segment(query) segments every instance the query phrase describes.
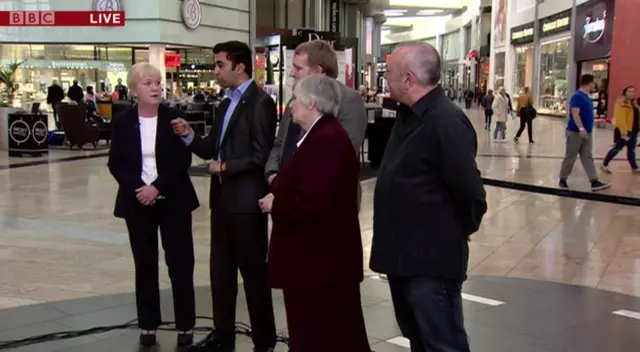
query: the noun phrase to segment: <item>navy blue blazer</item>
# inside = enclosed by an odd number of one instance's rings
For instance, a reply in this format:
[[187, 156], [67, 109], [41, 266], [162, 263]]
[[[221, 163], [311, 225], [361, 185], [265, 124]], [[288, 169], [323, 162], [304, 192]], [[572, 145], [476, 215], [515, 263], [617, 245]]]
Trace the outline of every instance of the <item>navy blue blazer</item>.
[[[175, 135], [170, 121], [176, 118], [184, 118], [184, 114], [179, 110], [160, 105], [158, 112], [158, 117], [156, 141], [156, 158], [158, 177], [152, 184], [156, 187], [164, 198], [163, 202], [177, 211], [193, 211], [199, 207], [199, 203], [195, 189], [188, 173], [192, 160], [192, 154], [179, 136]], [[141, 178], [142, 170], [142, 154], [137, 107], [133, 107], [119, 114], [112, 121], [112, 130], [111, 145], [108, 158], [108, 168], [119, 185], [115, 203], [114, 213], [116, 217], [124, 218], [134, 215], [136, 209], [139, 202], [136, 197], [136, 189], [145, 185]]]

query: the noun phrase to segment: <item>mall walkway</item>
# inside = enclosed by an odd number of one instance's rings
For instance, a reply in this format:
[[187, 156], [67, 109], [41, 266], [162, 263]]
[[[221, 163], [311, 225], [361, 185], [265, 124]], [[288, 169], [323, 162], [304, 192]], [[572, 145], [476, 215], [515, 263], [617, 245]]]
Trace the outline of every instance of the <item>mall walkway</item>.
[[[487, 187], [489, 211], [480, 230], [471, 240], [470, 280], [465, 284], [465, 313], [474, 352], [569, 352], [636, 351], [640, 343], [640, 252], [640, 214], [638, 208]], [[123, 323], [135, 317], [133, 301], [133, 265], [123, 222], [112, 217], [112, 207], [116, 186], [106, 168], [106, 159], [99, 154], [94, 158], [8, 169], [7, 165], [23, 162], [0, 157], [0, 233], [0, 341], [55, 331]], [[535, 144], [492, 143], [482, 128], [482, 117], [474, 113], [472, 117], [478, 128], [480, 151], [478, 162], [485, 177], [504, 179], [553, 187], [564, 148], [562, 120], [542, 117], [535, 121]], [[372, 344], [377, 352], [407, 351], [396, 327], [386, 284], [368, 271], [369, 278], [363, 285], [363, 302]], [[59, 342], [53, 345], [37, 345], [18, 351], [135, 351], [137, 332], [113, 333]], [[209, 316], [208, 271], [209, 223], [207, 205], [195, 212], [196, 281], [200, 314]], [[361, 219], [367, 264], [371, 241], [372, 195], [376, 180], [364, 181], [364, 198]], [[613, 192], [638, 194], [637, 182], [627, 169], [624, 160], [613, 163], [614, 176], [604, 178], [614, 182]], [[602, 157], [611, 140], [610, 132], [598, 132], [596, 154]], [[194, 181], [203, 202], [208, 191], [208, 178], [195, 177]], [[580, 165], [576, 165], [574, 185], [586, 189], [587, 184]], [[279, 328], [286, 329], [281, 298], [275, 297]], [[172, 350], [173, 335], [165, 335], [162, 351]], [[239, 321], [248, 321], [240, 298]], [[168, 289], [168, 275], [162, 271], [161, 286]], [[66, 153], [49, 156], [49, 160], [71, 157]], [[508, 132], [511, 137], [516, 130], [515, 122], [510, 122]], [[246, 343], [237, 352], [250, 351]], [[163, 301], [169, 302], [171, 296], [167, 291]], [[331, 339], [331, 327], [327, 327], [326, 336]], [[172, 318], [168, 303], [166, 319]]]

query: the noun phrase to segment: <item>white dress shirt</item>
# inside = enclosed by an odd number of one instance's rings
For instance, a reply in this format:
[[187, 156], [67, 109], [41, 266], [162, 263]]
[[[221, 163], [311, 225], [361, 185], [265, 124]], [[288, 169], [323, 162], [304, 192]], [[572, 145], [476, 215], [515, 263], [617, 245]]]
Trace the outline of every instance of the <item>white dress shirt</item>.
[[155, 154], [156, 145], [157, 123], [157, 116], [153, 117], [139, 117], [139, 126], [141, 143], [142, 159], [142, 171], [141, 178], [146, 185], [152, 184], [158, 177], [157, 167]]

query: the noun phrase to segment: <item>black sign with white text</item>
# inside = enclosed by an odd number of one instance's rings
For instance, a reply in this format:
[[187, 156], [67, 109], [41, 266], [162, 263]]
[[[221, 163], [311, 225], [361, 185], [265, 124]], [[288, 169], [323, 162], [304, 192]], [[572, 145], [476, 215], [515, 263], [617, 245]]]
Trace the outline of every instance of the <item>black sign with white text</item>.
[[13, 157], [30, 156], [40, 156], [48, 152], [48, 126], [47, 115], [39, 114], [27, 114], [13, 113], [8, 115], [9, 156]]

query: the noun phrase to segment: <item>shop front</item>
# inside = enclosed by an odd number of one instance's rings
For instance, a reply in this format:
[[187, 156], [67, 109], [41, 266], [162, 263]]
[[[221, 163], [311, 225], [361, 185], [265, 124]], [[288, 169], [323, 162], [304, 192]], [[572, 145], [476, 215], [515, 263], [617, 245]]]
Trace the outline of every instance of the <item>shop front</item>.
[[567, 117], [568, 95], [568, 71], [573, 68], [569, 57], [571, 42], [571, 10], [567, 10], [539, 20], [540, 56], [539, 86], [536, 106], [537, 106], [539, 113], [550, 116]]
[[[162, 73], [163, 83], [168, 97], [179, 87], [184, 91], [209, 89], [215, 86], [213, 71], [214, 57], [211, 47], [216, 43], [236, 39], [250, 44], [253, 29], [255, 25], [249, 2], [238, 2], [221, 5], [199, 0], [178, 1], [172, 0], [159, 0], [152, 2], [130, 1], [114, 2], [116, 7], [107, 10], [124, 11], [126, 20], [122, 27], [102, 27], [98, 26], [75, 28], [61, 26], [45, 27], [30, 26], [0, 28], [0, 68], [5, 70], [14, 64], [19, 63], [14, 75], [16, 94], [8, 104], [18, 109], [27, 109], [39, 102], [41, 112], [50, 114], [49, 129], [55, 128], [51, 106], [47, 104], [47, 88], [56, 82], [61, 86], [66, 96], [68, 88], [77, 80], [85, 95], [90, 85], [99, 99], [121, 99], [120, 94], [115, 94], [114, 89], [119, 82], [126, 84], [128, 69], [135, 63], [148, 62], [158, 67]], [[47, 11], [89, 11], [104, 3], [91, 0], [74, 0], [72, 6], [65, 1], [50, 2]]]
[[506, 53], [504, 48], [500, 50], [496, 50], [494, 57], [494, 62], [489, 64], [494, 66], [493, 87], [496, 89], [503, 87], [506, 89], [505, 85], [506, 63]]
[[[611, 120], [607, 113], [609, 101], [609, 71], [613, 33], [613, 27], [615, 4], [613, 0], [589, 1], [577, 7], [576, 12], [576, 23], [574, 35], [574, 58], [577, 68], [577, 80], [573, 84], [578, 88], [579, 77], [585, 74], [592, 74], [595, 78], [596, 87], [592, 93], [596, 117], [607, 122]], [[613, 92], [614, 96], [619, 96], [620, 92]]]
[[513, 47], [513, 75], [512, 86], [507, 88], [507, 92], [510, 92], [512, 99], [515, 99], [525, 87], [531, 88], [533, 83], [534, 57], [534, 22], [531, 22], [511, 29], [511, 44]]

